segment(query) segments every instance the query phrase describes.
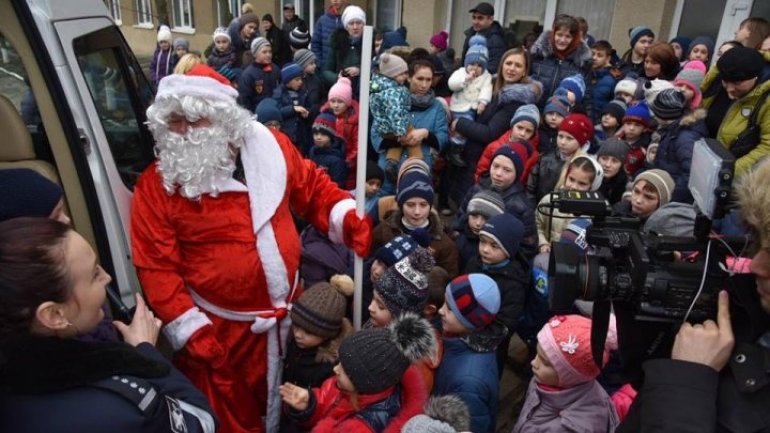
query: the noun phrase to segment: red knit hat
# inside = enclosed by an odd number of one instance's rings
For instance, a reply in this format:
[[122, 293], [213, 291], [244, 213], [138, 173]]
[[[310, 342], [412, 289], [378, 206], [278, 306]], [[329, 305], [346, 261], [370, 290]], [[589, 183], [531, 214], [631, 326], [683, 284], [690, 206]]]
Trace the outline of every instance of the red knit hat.
[[[537, 335], [538, 342], [557, 374], [559, 387], [567, 388], [593, 380], [600, 374], [600, 370], [593, 360], [591, 346], [591, 319], [579, 315], [553, 316]], [[617, 334], [614, 316], [611, 316], [603, 357], [603, 365], [607, 363], [610, 351], [617, 349]]]
[[571, 135], [582, 145], [586, 143], [593, 137], [594, 131], [594, 126], [589, 117], [581, 113], [572, 113], [566, 116], [558, 128], [559, 131], [563, 131], [568, 133]]

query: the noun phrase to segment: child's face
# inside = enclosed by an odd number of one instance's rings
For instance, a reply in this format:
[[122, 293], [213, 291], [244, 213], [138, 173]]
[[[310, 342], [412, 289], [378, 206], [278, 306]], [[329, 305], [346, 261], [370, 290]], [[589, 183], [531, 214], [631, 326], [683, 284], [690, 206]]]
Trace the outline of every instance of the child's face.
[[473, 234], [478, 235], [482, 227], [486, 223], [487, 219], [484, 215], [476, 213], [468, 214], [468, 225], [470, 229]]
[[425, 223], [428, 219], [430, 211], [430, 204], [426, 199], [415, 197], [404, 202], [403, 209], [404, 218], [409, 225], [415, 226], [419, 226]]
[[379, 53], [379, 52], [384, 40], [382, 37], [381, 37], [374, 39], [374, 53]]
[[682, 57], [683, 51], [682, 46], [677, 42], [671, 42], [670, 45], [674, 51], [676, 58], [679, 59]]
[[572, 156], [577, 152], [581, 145], [572, 135], [564, 131], [559, 131], [557, 135], [557, 146], [559, 150], [563, 155], [568, 156]]
[[516, 169], [511, 159], [502, 155], [498, 155], [492, 162], [490, 169], [490, 179], [493, 186], [494, 187], [499, 190], [504, 190], [511, 186], [516, 179], [517, 175]]
[[592, 49], [592, 65], [593, 69], [601, 69], [610, 65], [610, 57], [608, 53], [604, 50]]
[[661, 72], [661, 65], [648, 56], [644, 61], [644, 68], [646, 77], [651, 78], [658, 77]]
[[479, 246], [479, 256], [483, 264], [493, 265], [499, 263], [505, 260], [508, 257], [502, 247], [493, 239], [482, 234], [480, 237]]
[[549, 127], [553, 129], [557, 129], [562, 122], [565, 117], [556, 112], [550, 112], [545, 114], [544, 118], [546, 123]]
[[685, 96], [685, 101], [689, 103], [693, 99], [695, 94], [694, 91], [687, 86], [683, 85], [681, 85], [676, 88], [683, 94], [684, 98]]
[[443, 334], [465, 335], [470, 332], [458, 319], [450, 308], [445, 294], [445, 300], [444, 304], [439, 311], [439, 314], [441, 318]]
[[326, 134], [322, 132], [314, 131], [313, 134], [314, 145], [323, 148], [328, 147], [331, 143], [331, 138]]
[[511, 138], [516, 140], [520, 140], [527, 141], [531, 139], [534, 134], [535, 130], [534, 126], [531, 122], [527, 121], [520, 121], [515, 123], [511, 129]]
[[634, 184], [631, 197], [632, 213], [638, 217], [645, 218], [652, 214], [659, 207], [659, 197], [653, 188], [644, 188], [648, 186], [647, 180], [639, 180]]
[[261, 48], [255, 55], [255, 62], [261, 64], [270, 64], [272, 61], [272, 46], [266, 45]]
[[595, 176], [595, 174], [580, 167], [571, 167], [568, 171], [565, 180], [564, 189], [569, 190], [585, 192], [590, 190], [592, 184]]
[[408, 76], [408, 72], [404, 72], [394, 77], [394, 79], [399, 85], [403, 85], [407, 80]]
[[623, 132], [627, 141], [632, 143], [638, 140], [643, 132], [644, 128], [642, 125], [636, 122], [626, 122], [623, 126]]
[[603, 169], [604, 173], [604, 178], [608, 179], [613, 177], [618, 174], [619, 171], [622, 166], [622, 161], [613, 156], [607, 155], [598, 156], [598, 160]]
[[171, 45], [170, 42], [166, 41], [161, 41], [158, 43], [161, 50], [165, 51], [169, 49], [170, 49]]
[[469, 73], [473, 73], [476, 77], [480, 76], [483, 72], [484, 68], [479, 64], [477, 63], [471, 63], [466, 67], [466, 71]]
[[175, 52], [177, 56], [177, 57], [181, 57], [186, 54], [187, 54], [187, 49], [181, 46], [175, 48]]
[[630, 94], [625, 92], [616, 92], [615, 96], [620, 98], [624, 101], [627, 106], [631, 105], [634, 99], [633, 95]]
[[306, 65], [304, 69], [304, 73], [307, 75], [314, 75], [317, 69], [317, 65], [314, 59], [313, 61], [311, 61]]
[[439, 48], [432, 44], [429, 44], [429, 50], [430, 54], [437, 54], [441, 52], [441, 51]]
[[368, 308], [372, 322], [378, 327], [384, 327], [389, 325], [392, 320], [392, 316], [380, 294], [375, 290], [373, 295], [373, 299]]
[[325, 338], [311, 333], [300, 327], [296, 325], [292, 325], [292, 332], [296, 343], [299, 348], [303, 349], [314, 348], [320, 346], [325, 340]]
[[291, 90], [296, 91], [300, 90], [302, 86], [303, 82], [303, 80], [301, 76], [300, 77], [296, 77], [292, 79], [287, 83], [286, 82], [286, 87]]
[[634, 53], [641, 57], [646, 55], [649, 48], [652, 44], [654, 40], [652, 36], [641, 36], [637, 41], [633, 48]]
[[748, 26], [749, 25], [743, 25], [739, 27], [739, 28], [735, 33], [735, 37], [734, 39], [742, 44], [743, 44], [748, 41], [748, 40], [751, 36], [751, 32]]
[[335, 116], [339, 116], [343, 114], [348, 108], [346, 104], [342, 99], [338, 98], [333, 98], [329, 100], [329, 104], [332, 111]]
[[616, 129], [617, 128], [619, 123], [618, 122], [617, 118], [608, 113], [606, 113], [602, 115], [601, 120], [601, 125], [603, 129], [608, 130]]
[[214, 42], [217, 50], [218, 51], [223, 52], [230, 48], [230, 40], [224, 37], [217, 37]]
[[71, 220], [68, 216], [64, 210], [64, 200], [61, 198], [51, 213], [48, 218], [54, 220], [70, 226]]
[[378, 192], [382, 186], [382, 182], [378, 178], [374, 178], [366, 181], [365, 192], [365, 196], [368, 198], [375, 196]]
[[702, 44], [698, 44], [691, 48], [689, 56], [689, 60], [700, 60], [706, 65], [708, 61], [708, 50], [706, 46]]
[[558, 375], [545, 354], [540, 344], [538, 344], [536, 357], [532, 360], [531, 365], [535, 381], [540, 384], [554, 387], [558, 386]]
[[355, 392], [355, 388], [352, 382], [342, 367], [341, 363], [338, 363], [333, 369], [336, 376], [337, 384], [338, 388], [344, 391], [351, 392]]
[[647, 151], [647, 155], [646, 159], [651, 162], [655, 162], [656, 153], [657, 155], [658, 146], [650, 146]]
[[387, 266], [383, 262], [378, 259], [375, 259], [371, 266], [370, 273], [370, 279], [372, 283], [376, 282], [383, 275], [387, 269]]

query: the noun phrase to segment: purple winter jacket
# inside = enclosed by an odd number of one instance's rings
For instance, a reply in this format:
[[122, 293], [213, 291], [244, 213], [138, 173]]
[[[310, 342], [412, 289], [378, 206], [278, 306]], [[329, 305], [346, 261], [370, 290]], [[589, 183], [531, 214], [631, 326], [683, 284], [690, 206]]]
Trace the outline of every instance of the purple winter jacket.
[[619, 420], [613, 404], [609, 396], [595, 380], [569, 388], [555, 391], [550, 391], [540, 388], [533, 378], [529, 385], [524, 405], [512, 433], [570, 432], [591, 433], [612, 433], [619, 424]]

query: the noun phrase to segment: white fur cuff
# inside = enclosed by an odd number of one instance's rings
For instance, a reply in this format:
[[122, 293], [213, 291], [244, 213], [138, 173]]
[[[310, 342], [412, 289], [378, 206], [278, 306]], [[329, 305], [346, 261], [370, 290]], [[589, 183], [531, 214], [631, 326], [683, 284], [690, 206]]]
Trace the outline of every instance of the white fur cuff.
[[344, 199], [336, 203], [332, 209], [329, 216], [329, 229], [328, 236], [331, 241], [337, 244], [343, 244], [344, 242], [343, 224], [345, 216], [350, 210], [355, 210], [356, 206], [355, 200], [348, 198], [349, 199]]
[[193, 334], [204, 326], [212, 324], [211, 320], [203, 313], [197, 307], [193, 307], [169, 323], [164, 327], [163, 331], [172, 346], [173, 350], [177, 351], [183, 348], [188, 340]]

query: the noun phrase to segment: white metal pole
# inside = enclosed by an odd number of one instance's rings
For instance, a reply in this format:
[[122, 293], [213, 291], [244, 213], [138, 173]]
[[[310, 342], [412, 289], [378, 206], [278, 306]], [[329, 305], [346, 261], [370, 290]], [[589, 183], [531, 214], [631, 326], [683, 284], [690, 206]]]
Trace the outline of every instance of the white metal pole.
[[[360, 75], [359, 108], [358, 151], [356, 165], [357, 169], [355, 194], [356, 198], [356, 212], [359, 217], [363, 217], [365, 213], [365, 196], [366, 170], [368, 143], [369, 113], [369, 84], [370, 80], [373, 38], [373, 26], [365, 26], [363, 34], [362, 43]], [[363, 258], [356, 255], [354, 263], [354, 280], [355, 284], [354, 299], [354, 328], [358, 331], [361, 327], [362, 299], [363, 271]]]

